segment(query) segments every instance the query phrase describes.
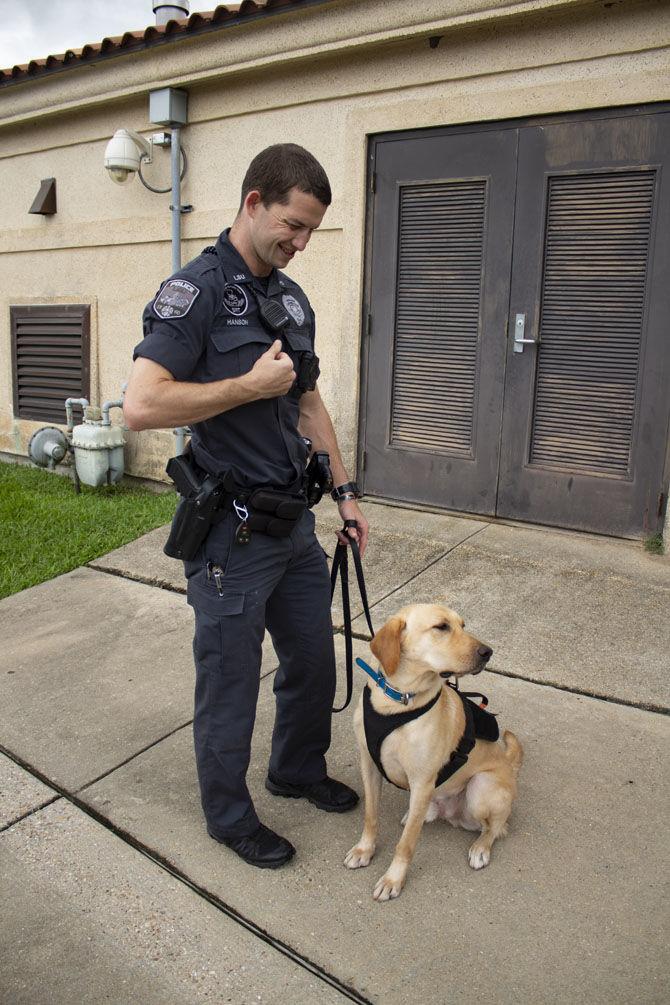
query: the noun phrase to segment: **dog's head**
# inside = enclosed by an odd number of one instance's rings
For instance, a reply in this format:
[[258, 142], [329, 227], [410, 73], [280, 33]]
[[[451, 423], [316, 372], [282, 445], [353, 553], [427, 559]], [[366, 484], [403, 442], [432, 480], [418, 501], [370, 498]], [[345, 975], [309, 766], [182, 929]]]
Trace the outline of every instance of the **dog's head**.
[[416, 604], [403, 609], [396, 615], [391, 617], [371, 641], [370, 648], [383, 667], [386, 676], [393, 676], [401, 667], [404, 673], [414, 671], [419, 674], [428, 672], [445, 677], [479, 673], [484, 669], [492, 654], [492, 649], [466, 631], [464, 621], [456, 612], [445, 606], [434, 604]]

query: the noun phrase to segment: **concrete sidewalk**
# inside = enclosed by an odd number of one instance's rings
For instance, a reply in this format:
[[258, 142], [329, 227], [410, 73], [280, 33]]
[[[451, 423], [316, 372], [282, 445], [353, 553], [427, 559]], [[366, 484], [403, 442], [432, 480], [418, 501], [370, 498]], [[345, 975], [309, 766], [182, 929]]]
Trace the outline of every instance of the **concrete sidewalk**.
[[[501, 722], [519, 734], [527, 752], [508, 838], [495, 846], [490, 868], [475, 874], [466, 863], [471, 836], [438, 822], [425, 826], [406, 888], [399, 900], [381, 906], [371, 899], [373, 885], [390, 860], [407, 802], [404, 792], [384, 786], [380, 848], [370, 868], [349, 873], [341, 862], [360, 834], [362, 807], [342, 816], [321, 813], [306, 803], [272, 798], [263, 786], [272, 726], [274, 652], [266, 641], [250, 785], [262, 819], [297, 845], [297, 859], [279, 872], [253, 870], [207, 837], [202, 823], [192, 751], [191, 612], [185, 602], [179, 565], [162, 556], [163, 528], [83, 568], [0, 602], [0, 636], [5, 668], [0, 676], [0, 878], [6, 920], [0, 963], [0, 1003], [315, 1003], [351, 1000], [376, 1002], [655, 1003], [668, 999], [667, 898], [662, 886], [667, 858], [670, 562], [630, 542], [425, 513], [372, 503], [366, 506], [373, 530], [365, 568], [375, 628], [405, 602], [447, 597], [477, 635], [495, 647], [492, 671], [478, 678]], [[350, 709], [334, 718], [330, 773], [361, 789]], [[319, 508], [319, 535], [331, 554], [338, 515], [329, 503]], [[367, 629], [356, 602], [356, 653], [368, 656]], [[343, 637], [336, 635], [341, 685], [344, 677]]]

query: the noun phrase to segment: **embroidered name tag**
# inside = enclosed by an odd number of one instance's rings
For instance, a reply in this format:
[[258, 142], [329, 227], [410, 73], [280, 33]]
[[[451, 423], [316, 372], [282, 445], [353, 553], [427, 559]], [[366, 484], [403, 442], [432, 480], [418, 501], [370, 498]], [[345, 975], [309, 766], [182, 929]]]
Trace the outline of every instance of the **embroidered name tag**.
[[154, 301], [153, 308], [156, 314], [163, 319], [169, 319], [182, 317], [186, 315], [200, 292], [200, 289], [184, 279], [172, 279], [165, 284]]

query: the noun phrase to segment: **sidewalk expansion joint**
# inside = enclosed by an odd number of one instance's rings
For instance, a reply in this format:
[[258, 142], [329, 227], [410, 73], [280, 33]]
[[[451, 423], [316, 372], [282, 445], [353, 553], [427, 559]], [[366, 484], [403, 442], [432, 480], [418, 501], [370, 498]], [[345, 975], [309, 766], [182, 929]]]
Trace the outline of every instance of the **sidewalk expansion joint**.
[[[634, 708], [649, 712], [666, 716], [670, 715], [670, 708], [650, 702], [638, 701], [614, 697], [600, 692], [560, 684], [554, 681], [544, 681], [490, 667], [485, 672], [498, 676], [560, 691], [607, 702], [615, 705]], [[369, 643], [371, 639], [370, 634], [355, 631], [351, 633], [353, 639]], [[334, 635], [344, 635], [344, 627], [333, 628]]]
[[374, 1005], [371, 1001], [352, 988], [344, 984], [337, 978], [284, 942], [262, 928], [203, 886], [193, 881], [180, 869], [159, 853], [143, 843], [128, 832], [114, 824], [94, 807], [57, 783], [49, 779], [36, 768], [0, 744], [0, 752], [45, 785], [56, 791], [58, 795], [150, 861], [218, 910], [234, 922], [303, 969], [333, 988], [345, 998], [360, 1005]]
[[160, 580], [135, 574], [131, 574], [126, 571], [114, 568], [98, 566], [92, 563], [87, 563], [85, 567], [97, 572], [139, 583], [180, 595], [186, 595], [186, 588], [177, 586], [164, 580]]
[[135, 752], [128, 757], [93, 779], [88, 781], [75, 790], [77, 793], [82, 792], [88, 788], [114, 773], [119, 769], [129, 764], [143, 754], [164, 741], [192, 724], [193, 720], [190, 719]]
[[[61, 794], [55, 794], [54, 796], [42, 802], [0, 826], [0, 834], [33, 815], [62, 798]], [[6, 755], [12, 759], [10, 754]]]
[[[371, 614], [378, 605], [402, 589], [461, 546], [488, 528], [486, 527], [480, 527], [471, 534], [459, 541], [450, 548], [444, 551], [414, 574], [391, 590], [374, 601], [370, 606], [370, 610]], [[353, 637], [363, 639], [369, 642], [370, 636], [353, 633]], [[364, 614], [362, 609], [352, 617], [352, 621]], [[336, 628], [334, 632], [340, 632], [344, 629]]]

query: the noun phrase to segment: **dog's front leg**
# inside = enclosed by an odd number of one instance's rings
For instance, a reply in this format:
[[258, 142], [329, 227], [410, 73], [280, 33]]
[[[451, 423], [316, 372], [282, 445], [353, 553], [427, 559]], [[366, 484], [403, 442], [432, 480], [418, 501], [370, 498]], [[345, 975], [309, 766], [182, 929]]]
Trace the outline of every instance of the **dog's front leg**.
[[382, 784], [382, 777], [370, 755], [366, 746], [359, 743], [360, 751], [361, 771], [364, 787], [365, 810], [364, 827], [359, 843], [348, 852], [343, 863], [349, 868], [354, 869], [367, 866], [374, 855], [376, 848], [376, 841]]
[[398, 897], [404, 886], [409, 866], [413, 858], [416, 846], [434, 790], [434, 779], [430, 781], [412, 785], [410, 792], [410, 804], [403, 833], [396, 847], [393, 859], [387, 871], [376, 884], [373, 894], [375, 900], [384, 901]]

